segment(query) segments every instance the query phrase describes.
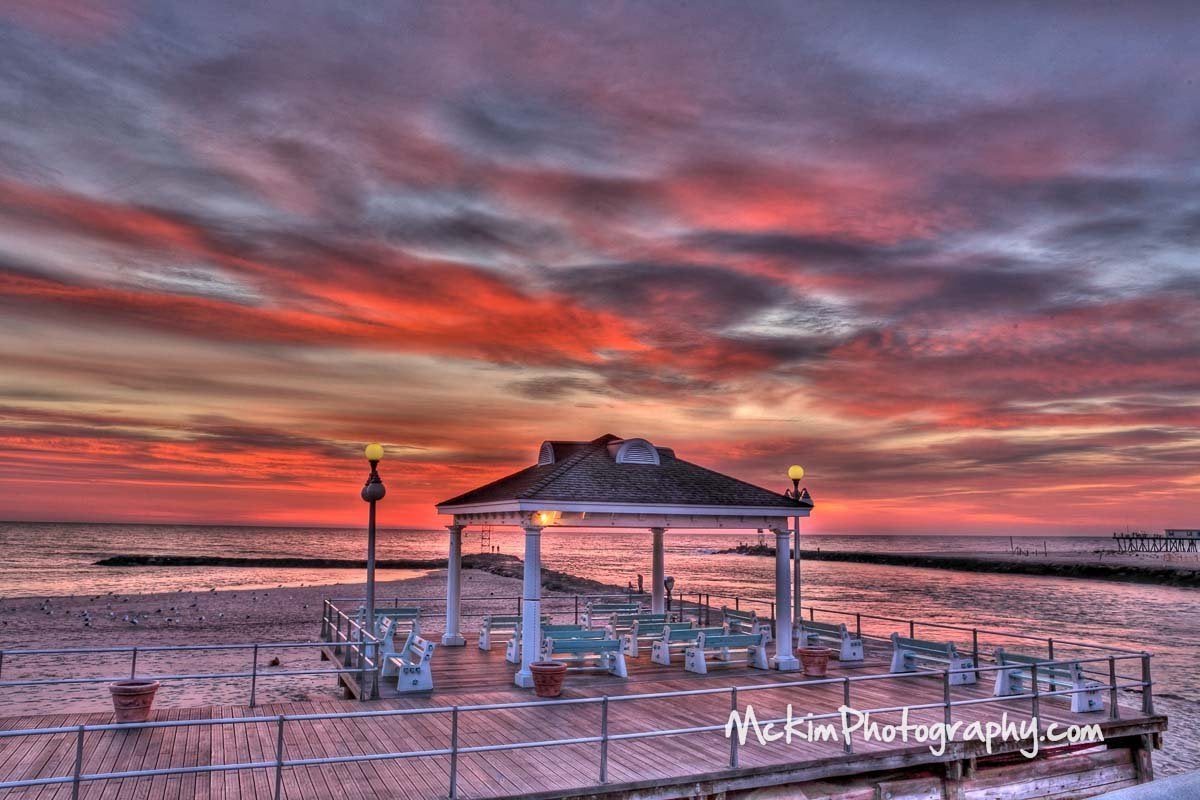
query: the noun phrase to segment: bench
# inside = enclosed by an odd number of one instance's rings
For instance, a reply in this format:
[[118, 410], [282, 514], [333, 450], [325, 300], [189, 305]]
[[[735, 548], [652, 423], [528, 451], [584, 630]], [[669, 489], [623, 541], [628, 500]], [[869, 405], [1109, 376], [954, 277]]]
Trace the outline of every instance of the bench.
[[694, 628], [676, 628], [666, 624], [652, 641], [651, 656], [652, 662], [670, 667], [672, 655], [676, 652], [685, 652], [687, 648], [695, 644], [700, 634], [717, 635], [726, 633], [724, 627]]
[[[523, 629], [519, 624], [513, 632], [513, 637], [506, 643], [505, 660], [510, 663], [521, 664], [521, 643], [523, 635]], [[543, 616], [543, 622], [541, 629], [543, 639], [547, 634], [564, 631], [574, 631], [583, 630], [583, 626], [578, 624], [551, 625], [546, 623], [548, 616]]]
[[819, 647], [826, 643], [839, 652], [838, 659], [843, 662], [864, 661], [863, 640], [859, 636], [850, 634], [845, 623], [823, 623], [809, 620], [801, 622], [797, 627], [796, 641], [800, 646]]
[[757, 634], [761, 632], [766, 632], [768, 642], [772, 641], [772, 635], [770, 623], [759, 619], [754, 611], [742, 611], [722, 605], [721, 611], [726, 632], [730, 634]]
[[[611, 636], [621, 640], [624, 645], [624, 652], [631, 657], [639, 657], [641, 650], [640, 645], [643, 641], [648, 644], [662, 639], [662, 632], [664, 628], [674, 630], [695, 630], [693, 622], [675, 622], [634, 620], [628, 631], [620, 635]], [[610, 631], [614, 630], [610, 627]]]
[[1045, 684], [1051, 692], [1070, 691], [1071, 712], [1082, 713], [1104, 710], [1103, 684], [1086, 678], [1082, 667], [1078, 662], [1049, 660], [1027, 655], [1006, 652], [1001, 648], [997, 648], [995, 655], [996, 664], [1005, 669], [997, 670], [993, 696], [1025, 695], [1027, 685], [1031, 684], [1030, 676], [1035, 664], [1039, 685]]
[[[381, 664], [383, 658], [389, 655], [396, 655], [393, 638], [395, 632], [396, 620], [389, 618], [385, 618], [381, 622], [375, 634], [379, 645], [368, 644], [364, 645], [364, 655], [375, 664]], [[378, 646], [379, 652], [375, 652]]]
[[685, 650], [684, 666], [686, 670], [700, 674], [707, 674], [710, 664], [707, 658], [709, 651], [715, 652], [717, 663], [733, 666], [741, 666], [740, 661], [733, 661], [732, 650], [743, 650], [746, 655], [746, 665], [755, 668], [765, 670], [769, 669], [767, 658], [767, 633], [761, 630], [755, 634], [707, 634], [701, 631], [696, 642]]
[[629, 614], [621, 613], [612, 615], [605, 629], [609, 634], [608, 638], [620, 639], [632, 629], [635, 623], [641, 623], [641, 627], [653, 626], [655, 630], [671, 620], [671, 616], [667, 614], [653, 614], [649, 613]]
[[[420, 607], [375, 608], [376, 629], [379, 629], [385, 619], [391, 619], [397, 624], [396, 631], [400, 623], [406, 623], [410, 625], [413, 632], [419, 633], [419, 627]], [[360, 606], [356, 616], [357, 621], [362, 624], [365, 617], [365, 607]]]
[[[485, 615], [482, 619], [478, 642], [479, 650], [491, 651], [491, 638], [493, 633], [508, 633], [519, 639], [522, 617], [518, 615]], [[542, 615], [543, 624], [549, 620], [549, 615]]]
[[572, 670], [591, 669], [602, 669], [623, 678], [628, 676], [622, 642], [614, 639], [602, 638], [606, 632], [597, 630], [558, 632], [544, 639], [541, 655], [542, 660], [556, 660], [579, 664], [594, 659], [597, 663], [592, 667], [584, 666], [568, 667]]
[[431, 660], [435, 644], [422, 638], [414, 632], [409, 635], [403, 647], [396, 653], [383, 653], [382, 677], [397, 676], [397, 691], [401, 693], [431, 691], [433, 687]]
[[640, 603], [588, 603], [582, 615], [582, 622], [585, 627], [591, 628], [600, 625], [607, 624], [607, 619], [614, 614], [639, 614], [643, 610]]
[[898, 673], [919, 671], [919, 664], [936, 664], [935, 669], [948, 669], [952, 671], [949, 677], [950, 685], [964, 685], [976, 683], [975, 663], [973, 658], [959, 655], [953, 642], [938, 642], [902, 637], [892, 632], [893, 654], [890, 669], [890, 673]]

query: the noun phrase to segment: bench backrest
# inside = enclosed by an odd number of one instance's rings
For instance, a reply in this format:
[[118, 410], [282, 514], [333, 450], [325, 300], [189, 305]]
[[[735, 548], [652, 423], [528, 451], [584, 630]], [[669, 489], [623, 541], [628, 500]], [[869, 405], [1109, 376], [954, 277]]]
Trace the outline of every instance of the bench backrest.
[[940, 658], [957, 658], [957, 651], [953, 642], [935, 642], [911, 638], [901, 637], [896, 633], [892, 633], [891, 638], [895, 647], [921, 654], [936, 656]]
[[591, 640], [608, 638], [607, 632], [602, 629], [586, 629], [564, 630], [549, 632], [543, 629], [543, 638], [553, 638], [557, 640]]
[[489, 628], [510, 627], [521, 624], [521, 615], [485, 615], [482, 619], [482, 626]]
[[743, 611], [725, 606], [722, 606], [721, 610], [724, 618], [729, 619], [748, 622], [757, 622], [757, 617], [756, 612], [752, 611]]
[[700, 635], [717, 636], [724, 635], [724, 629], [720, 627], [696, 628], [675, 628], [664, 625], [663, 635], [667, 641], [696, 641]]
[[611, 620], [611, 624], [617, 627], [629, 627], [634, 621], [639, 622], [644, 625], [648, 623], [665, 623], [669, 621], [669, 615], [665, 614], [631, 614], [617, 613], [612, 615]]
[[543, 635], [550, 633], [558, 633], [574, 631], [582, 631], [586, 630], [582, 624], [544, 624], [541, 625], [541, 631]]
[[765, 642], [765, 634], [761, 632], [757, 634], [709, 634], [701, 633], [697, 640], [697, 648], [708, 649], [736, 647], [762, 646]]
[[1036, 664], [1039, 679], [1043, 679], [1048, 683], [1074, 685], [1082, 682], [1084, 677], [1082, 666], [1077, 662], [1066, 662], [1056, 663], [1048, 659], [1022, 654], [1005, 652], [1002, 648], [997, 648], [995, 655], [996, 665], [1001, 666], [1014, 666], [1028, 669]]
[[589, 603], [586, 608], [590, 615], [596, 615], [602, 613], [624, 613], [635, 614], [641, 612], [642, 608], [641, 603]]
[[801, 628], [807, 631], [827, 634], [837, 636], [844, 638], [848, 637], [848, 630], [845, 623], [827, 623], [808, 620], [800, 623]]
[[599, 639], [595, 638], [579, 639], [563, 639], [556, 637], [546, 637], [544, 650], [551, 653], [585, 653], [619, 651], [623, 646], [620, 641], [612, 639]]
[[414, 635], [409, 637], [398, 655], [405, 663], [415, 664], [431, 658], [434, 645], [430, 642], [417, 635]]

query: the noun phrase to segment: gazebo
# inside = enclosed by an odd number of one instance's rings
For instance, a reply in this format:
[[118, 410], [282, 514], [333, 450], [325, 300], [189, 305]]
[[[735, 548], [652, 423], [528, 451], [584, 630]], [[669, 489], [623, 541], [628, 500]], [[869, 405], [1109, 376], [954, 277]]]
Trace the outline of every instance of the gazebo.
[[544, 528], [593, 528], [649, 529], [652, 536], [652, 612], [661, 613], [665, 606], [663, 536], [667, 529], [771, 529], [776, 540], [776, 651], [771, 667], [785, 671], [799, 669], [792, 645], [791, 553], [789, 519], [809, 516], [813, 504], [807, 493], [795, 498], [756, 486], [675, 457], [673, 449], [655, 446], [644, 438], [623, 439], [609, 433], [591, 441], [546, 441], [540, 445], [537, 464], [437, 504], [439, 514], [453, 515], [449, 541], [446, 622], [443, 646], [462, 646], [465, 642], [460, 631], [462, 531], [469, 525], [520, 526], [525, 532], [521, 664], [514, 680], [519, 687], [533, 686], [530, 664], [538, 659], [541, 624], [541, 576], [540, 535]]

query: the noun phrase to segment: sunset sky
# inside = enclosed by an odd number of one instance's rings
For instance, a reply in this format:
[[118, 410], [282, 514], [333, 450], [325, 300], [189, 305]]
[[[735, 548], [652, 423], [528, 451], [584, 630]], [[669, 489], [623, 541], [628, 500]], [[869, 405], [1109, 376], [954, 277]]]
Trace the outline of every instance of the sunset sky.
[[386, 443], [384, 525], [434, 525], [433, 503], [533, 462], [541, 440], [641, 435], [685, 458], [782, 491], [788, 464], [802, 463], [817, 506], [806, 529], [819, 532], [1098, 533], [1121, 527], [1200, 526], [1200, 31], [1194, 5], [1159, 3], [387, 3], [131, 2], [115, 4], [0, 0], [0, 519], [361, 524], [362, 444]]

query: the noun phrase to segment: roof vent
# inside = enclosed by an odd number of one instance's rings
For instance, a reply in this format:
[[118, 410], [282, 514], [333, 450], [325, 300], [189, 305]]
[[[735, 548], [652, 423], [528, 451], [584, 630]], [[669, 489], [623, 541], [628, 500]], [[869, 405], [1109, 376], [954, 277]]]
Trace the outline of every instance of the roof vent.
[[554, 448], [550, 441], [544, 441], [541, 446], [539, 452], [537, 464], [541, 466], [555, 463], [555, 457]]
[[614, 460], [619, 464], [625, 463], [632, 464], [643, 464], [660, 465], [659, 453], [651, 443], [644, 439], [634, 438], [622, 442], [617, 449]]

